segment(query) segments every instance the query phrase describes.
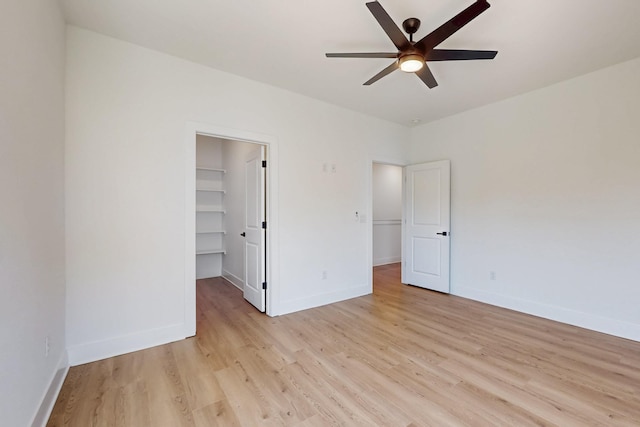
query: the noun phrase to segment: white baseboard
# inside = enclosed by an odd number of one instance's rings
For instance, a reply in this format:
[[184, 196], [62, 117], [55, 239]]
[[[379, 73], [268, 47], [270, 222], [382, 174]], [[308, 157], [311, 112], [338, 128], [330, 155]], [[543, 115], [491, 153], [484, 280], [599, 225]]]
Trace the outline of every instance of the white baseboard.
[[55, 371], [51, 379], [49, 386], [45, 392], [38, 410], [35, 415], [31, 427], [45, 427], [48, 421], [56, 401], [68, 372], [69, 367], [67, 351], [63, 351]]
[[397, 263], [401, 262], [401, 256], [398, 255], [398, 256], [382, 258], [374, 259], [373, 262], [373, 267], [378, 266], [390, 264]]
[[454, 295], [521, 312], [607, 334], [640, 342], [640, 325], [620, 320], [608, 318], [561, 307], [549, 305], [531, 301], [493, 293], [466, 287], [456, 286]]
[[74, 366], [124, 354], [184, 339], [186, 336], [184, 323], [146, 331], [104, 340], [91, 342], [68, 347], [69, 365]]
[[222, 274], [223, 278], [224, 278], [231, 283], [237, 288], [242, 291], [243, 291], [244, 287], [244, 280], [226, 270], [223, 270]]
[[315, 295], [288, 301], [284, 301], [279, 305], [279, 309], [277, 315], [282, 315], [299, 311], [325, 305], [337, 302], [370, 294], [372, 293], [372, 287], [369, 285], [364, 285], [338, 291]]

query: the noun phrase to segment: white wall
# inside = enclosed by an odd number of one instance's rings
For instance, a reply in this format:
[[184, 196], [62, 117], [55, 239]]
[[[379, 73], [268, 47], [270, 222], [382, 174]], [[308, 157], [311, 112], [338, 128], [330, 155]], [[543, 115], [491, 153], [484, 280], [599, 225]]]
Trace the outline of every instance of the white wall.
[[386, 164], [374, 163], [372, 168], [373, 236], [373, 266], [401, 262], [401, 229], [402, 207], [402, 167]]
[[[78, 363], [181, 338], [184, 324], [185, 225], [185, 123], [195, 122], [269, 135], [276, 139], [279, 151], [276, 196], [278, 211], [277, 283], [271, 283], [275, 298], [272, 308], [276, 315], [370, 292], [367, 224], [355, 222], [355, 211], [365, 211], [369, 205], [370, 158], [403, 158], [410, 133], [406, 128], [281, 90], [80, 29], [68, 27], [67, 100], [67, 250], [68, 296], [67, 327], [70, 361]], [[336, 173], [322, 172], [323, 161], [336, 163]], [[322, 281], [322, 270], [328, 271], [327, 279]]]
[[235, 141], [225, 140], [222, 146], [223, 163], [226, 170], [225, 183], [226, 187], [225, 204], [227, 211], [225, 218], [225, 227], [227, 232], [225, 239], [227, 252], [224, 258], [223, 267], [223, 276], [243, 290], [244, 282], [244, 238], [239, 234], [245, 231], [245, 181], [245, 162], [249, 155], [260, 149], [260, 145]]
[[[0, 205], [0, 425], [12, 426], [39, 425], [46, 419], [66, 367], [64, 324], [65, 297], [64, 242], [64, 59], [65, 27], [56, 2], [48, 0], [3, 2], [0, 15], [0, 53]], [[50, 338], [50, 354], [45, 358], [45, 339]]]
[[[451, 263], [452, 293], [633, 339], [640, 340], [640, 261], [640, 142], [640, 59], [628, 62], [533, 92], [416, 128], [412, 131], [411, 162], [447, 159], [452, 161], [452, 252]], [[496, 281], [489, 280], [490, 271], [496, 271]]]

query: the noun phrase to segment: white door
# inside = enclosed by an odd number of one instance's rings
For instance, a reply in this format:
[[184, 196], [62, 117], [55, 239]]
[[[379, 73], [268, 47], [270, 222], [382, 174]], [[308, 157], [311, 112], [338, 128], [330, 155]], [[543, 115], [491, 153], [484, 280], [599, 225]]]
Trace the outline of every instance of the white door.
[[450, 162], [446, 160], [435, 162], [408, 166], [404, 168], [403, 242], [402, 265], [402, 283], [418, 286], [445, 293], [449, 293], [450, 231]]
[[265, 168], [263, 164], [265, 157], [265, 146], [260, 146], [245, 160], [245, 214], [244, 273], [245, 280], [244, 291], [244, 298], [262, 312], [265, 312], [266, 279], [265, 244], [266, 232], [265, 213]]

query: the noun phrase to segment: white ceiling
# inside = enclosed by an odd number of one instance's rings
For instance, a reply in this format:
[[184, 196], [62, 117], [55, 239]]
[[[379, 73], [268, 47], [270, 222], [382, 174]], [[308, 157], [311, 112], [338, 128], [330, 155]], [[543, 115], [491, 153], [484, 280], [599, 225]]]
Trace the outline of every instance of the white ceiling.
[[[394, 47], [365, 5], [363, 0], [60, 0], [68, 23], [235, 74], [408, 126], [419, 120], [423, 123], [541, 87], [640, 56], [640, 0], [489, 0], [492, 7], [439, 46], [443, 48], [499, 50], [496, 60], [429, 63], [439, 84], [437, 88], [430, 90], [415, 76], [397, 71], [370, 86], [361, 85], [392, 61], [388, 59], [327, 59], [324, 52], [395, 51]], [[419, 39], [473, 3], [473, 0], [379, 0], [398, 26], [407, 17], [417, 17], [423, 22], [415, 40]]]

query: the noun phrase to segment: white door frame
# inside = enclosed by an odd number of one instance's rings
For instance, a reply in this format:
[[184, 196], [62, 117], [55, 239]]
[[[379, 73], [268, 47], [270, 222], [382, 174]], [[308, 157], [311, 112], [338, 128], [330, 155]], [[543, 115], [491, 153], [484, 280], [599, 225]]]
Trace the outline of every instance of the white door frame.
[[185, 236], [184, 255], [185, 253], [184, 331], [185, 337], [194, 336], [196, 332], [195, 245], [195, 198], [196, 134], [263, 145], [267, 147], [266, 194], [266, 204], [267, 226], [266, 232], [267, 246], [266, 264], [267, 268], [267, 289], [266, 294], [267, 308], [266, 315], [274, 316], [279, 314], [280, 291], [279, 287], [278, 218], [278, 196], [277, 192], [278, 184], [278, 142], [274, 136], [219, 126], [205, 123], [189, 122], [186, 124], [185, 143]]
[[[368, 216], [370, 219], [367, 224], [367, 254], [368, 280], [370, 287], [370, 293], [373, 292], [373, 163], [392, 165], [404, 168], [405, 167], [414, 164], [396, 159], [370, 157], [368, 161], [368, 168], [367, 181], [368, 185], [367, 204]], [[403, 239], [401, 251], [401, 260], [404, 264], [405, 251], [404, 250], [404, 223], [403, 224]], [[403, 214], [402, 216], [404, 221], [405, 216], [404, 210], [405, 184], [403, 181], [402, 189], [403, 207], [402, 205]]]

